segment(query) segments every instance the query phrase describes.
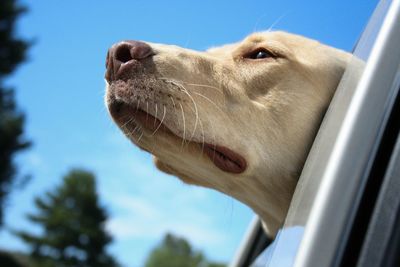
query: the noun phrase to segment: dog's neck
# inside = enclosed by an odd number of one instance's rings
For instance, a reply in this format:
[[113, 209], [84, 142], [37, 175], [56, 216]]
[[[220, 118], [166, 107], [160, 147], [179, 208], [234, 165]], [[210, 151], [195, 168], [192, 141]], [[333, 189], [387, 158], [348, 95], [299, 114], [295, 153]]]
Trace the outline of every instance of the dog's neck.
[[289, 182], [285, 183], [285, 187], [279, 188], [275, 187], [275, 193], [267, 192], [272, 188], [264, 183], [260, 182], [253, 184], [251, 190], [246, 192], [246, 196], [238, 196], [237, 198], [248, 205], [261, 219], [263, 228], [269, 237], [274, 238], [279, 229], [282, 225], [285, 219], [293, 194], [296, 185], [297, 179], [293, 177], [292, 178], [288, 178]]

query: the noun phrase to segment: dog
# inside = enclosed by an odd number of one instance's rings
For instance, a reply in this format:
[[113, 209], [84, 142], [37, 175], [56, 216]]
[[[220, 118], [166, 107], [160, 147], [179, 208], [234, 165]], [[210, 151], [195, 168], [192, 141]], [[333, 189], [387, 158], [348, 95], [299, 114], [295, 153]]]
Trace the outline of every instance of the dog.
[[200, 52], [175, 46], [138, 41], [123, 41], [115, 44], [108, 50], [105, 76], [107, 85], [105, 101], [112, 118], [127, 137], [140, 148], [154, 155], [155, 164], [160, 170], [178, 177], [186, 183], [212, 188], [229, 195], [248, 205], [260, 216], [267, 234], [274, 237], [285, 218], [293, 193], [304, 163], [325, 111], [343, 74], [351, 54], [298, 35], [278, 31], [254, 33], [237, 43], [225, 45]]

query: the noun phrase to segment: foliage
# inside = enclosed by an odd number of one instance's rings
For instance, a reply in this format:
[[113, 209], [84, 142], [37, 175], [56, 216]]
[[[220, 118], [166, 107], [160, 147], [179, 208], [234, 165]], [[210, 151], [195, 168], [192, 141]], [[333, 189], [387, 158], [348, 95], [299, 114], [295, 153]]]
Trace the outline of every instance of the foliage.
[[149, 256], [145, 265], [147, 267], [222, 267], [227, 266], [223, 264], [213, 263], [208, 262], [204, 256], [201, 252], [194, 251], [189, 242], [182, 238], [177, 237], [171, 234], [167, 234], [164, 238], [161, 244], [152, 251]]
[[44, 232], [40, 235], [34, 235], [23, 231], [16, 233], [31, 246], [31, 257], [42, 267], [49, 267], [53, 266], [62, 267], [72, 266], [87, 267], [107, 267], [118, 266], [114, 258], [106, 253], [106, 247], [112, 240], [111, 236], [104, 230], [104, 225], [107, 219], [106, 211], [100, 206], [96, 190], [95, 178], [91, 173], [80, 170], [72, 170], [63, 178], [63, 183], [51, 192], [47, 192], [45, 196], [36, 198], [35, 203], [39, 211], [38, 214], [32, 214], [28, 215], [29, 220], [42, 226]]
[[28, 147], [31, 144], [23, 139], [24, 125], [24, 115], [17, 109], [14, 96], [14, 90], [5, 86], [4, 82], [5, 78], [13, 72], [19, 64], [25, 60], [25, 54], [29, 45], [26, 41], [20, 39], [15, 36], [15, 23], [17, 19], [26, 9], [17, 5], [15, 0], [1, 0], [0, 3], [0, 227], [3, 222], [3, 212], [6, 198], [11, 189], [14, 184], [13, 182], [16, 175], [16, 169], [13, 160], [16, 153]]

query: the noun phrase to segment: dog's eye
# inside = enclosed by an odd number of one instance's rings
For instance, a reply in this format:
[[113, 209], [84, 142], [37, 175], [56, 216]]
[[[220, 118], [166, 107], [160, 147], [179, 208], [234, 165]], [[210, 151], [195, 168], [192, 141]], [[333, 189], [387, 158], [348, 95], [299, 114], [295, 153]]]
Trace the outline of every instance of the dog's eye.
[[265, 49], [260, 49], [253, 51], [245, 55], [244, 58], [248, 59], [252, 59], [256, 60], [270, 58], [275, 58], [275, 57], [272, 53]]

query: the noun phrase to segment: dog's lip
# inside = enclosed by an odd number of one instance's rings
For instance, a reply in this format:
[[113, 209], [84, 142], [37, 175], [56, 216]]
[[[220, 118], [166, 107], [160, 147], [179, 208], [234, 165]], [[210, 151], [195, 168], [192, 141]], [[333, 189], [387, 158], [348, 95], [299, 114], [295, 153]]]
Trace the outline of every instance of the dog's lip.
[[[215, 144], [204, 143], [204, 145], [200, 143], [192, 141], [192, 143], [196, 143], [201, 147], [204, 154], [208, 156], [215, 166], [222, 170], [222, 171], [237, 174], [241, 173], [245, 171], [247, 166], [247, 163], [244, 157], [230, 149], [224, 146]], [[166, 133], [171, 134], [181, 139], [181, 137], [176, 134], [157, 118], [139, 108], [137, 109], [133, 107], [129, 106], [125, 106], [124, 115], [128, 114], [135, 117], [135, 123], [139, 122], [141, 126], [147, 130], [152, 132], [152, 136], [157, 132], [162, 132]], [[124, 124], [124, 122], [122, 121], [119, 123]]]
[[226, 147], [218, 145], [206, 144], [205, 143], [204, 150], [205, 153], [218, 168], [226, 172], [238, 174], [243, 172], [246, 170], [247, 164], [246, 160], [239, 154]]

